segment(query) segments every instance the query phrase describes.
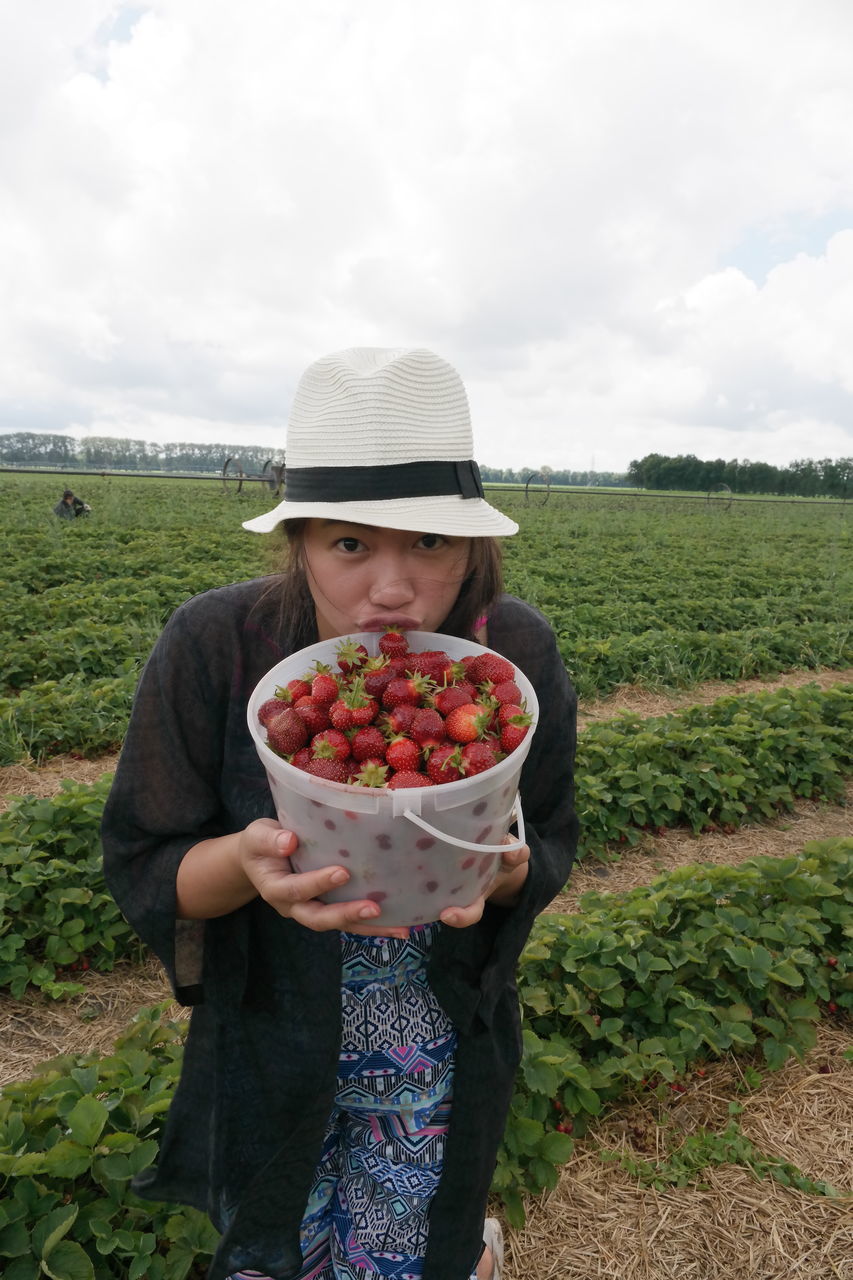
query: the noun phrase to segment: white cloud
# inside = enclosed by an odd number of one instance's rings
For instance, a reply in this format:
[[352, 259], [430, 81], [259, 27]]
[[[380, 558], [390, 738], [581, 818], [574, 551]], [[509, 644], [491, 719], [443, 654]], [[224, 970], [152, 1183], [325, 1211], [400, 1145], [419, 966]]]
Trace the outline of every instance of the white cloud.
[[[202, 0], [45, 0], [6, 19], [0, 38], [0, 190], [5, 232], [0, 248], [0, 431], [31, 425], [148, 438], [280, 440], [295, 379], [314, 356], [348, 344], [428, 343], [457, 364], [470, 390], [480, 457], [492, 464], [621, 467], [647, 451], [752, 457], [783, 464], [795, 457], [853, 453], [850, 346], [853, 255], [853, 92], [848, 69], [853, 10], [832, 0], [719, 1], [602, 0], [595, 5], [436, 0], [427, 10], [393, 0], [295, 2]], [[749, 276], [762, 245], [776, 266]]]

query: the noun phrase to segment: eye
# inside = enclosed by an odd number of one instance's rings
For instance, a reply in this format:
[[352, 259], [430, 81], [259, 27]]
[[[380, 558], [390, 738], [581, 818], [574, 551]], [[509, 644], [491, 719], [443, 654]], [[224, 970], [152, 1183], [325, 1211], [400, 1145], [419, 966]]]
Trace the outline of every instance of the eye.
[[444, 536], [432, 533], [425, 533], [419, 540], [418, 545], [427, 550], [437, 549], [448, 545], [447, 539]]
[[355, 553], [364, 549], [364, 544], [358, 538], [351, 536], [347, 536], [337, 540], [336, 546], [343, 551], [347, 553]]

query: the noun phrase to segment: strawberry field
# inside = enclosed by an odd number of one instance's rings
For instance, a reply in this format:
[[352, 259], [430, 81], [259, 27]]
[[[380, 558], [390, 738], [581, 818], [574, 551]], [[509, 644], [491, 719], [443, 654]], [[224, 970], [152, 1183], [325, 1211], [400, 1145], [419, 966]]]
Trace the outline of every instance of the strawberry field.
[[[583, 861], [576, 878], [588, 888], [618, 881], [617, 868], [634, 869], [633, 888], [562, 902], [540, 921], [522, 960], [520, 986], [525, 1022], [525, 1056], [494, 1186], [498, 1211], [519, 1231], [542, 1190], [559, 1190], [584, 1152], [608, 1146], [597, 1126], [637, 1105], [654, 1108], [670, 1140], [669, 1116], [730, 1061], [742, 1062], [758, 1092], [791, 1060], [808, 1062], [827, 1026], [853, 1042], [853, 822], [849, 821], [853, 751], [853, 513], [844, 505], [741, 504], [726, 510], [698, 501], [554, 494], [544, 506], [528, 505], [519, 491], [495, 497], [523, 529], [506, 547], [507, 586], [548, 615], [586, 712], [576, 761]], [[117, 1026], [111, 1053], [87, 1051], [87, 1001], [99, 982], [124, 982], [147, 965], [141, 946], [104, 892], [96, 831], [109, 779], [19, 794], [0, 815], [0, 989], [11, 1028], [25, 1011], [50, 1045], [51, 1011], [79, 1009], [78, 1026], [51, 1067], [35, 1070], [50, 1053], [34, 1049], [30, 1072], [0, 1062], [0, 1257], [8, 1280], [194, 1277], [211, 1247], [210, 1230], [196, 1214], [171, 1206], [144, 1206], [127, 1190], [130, 1176], [156, 1158], [157, 1138], [181, 1059], [180, 1010], [146, 1006], [132, 1028]], [[270, 506], [266, 490], [226, 496], [218, 482], [87, 477], [77, 488], [94, 509], [88, 518], [60, 523], [50, 513], [64, 477], [2, 476], [3, 646], [0, 655], [0, 765], [6, 778], [35, 778], [101, 759], [106, 773], [120, 745], [140, 665], [172, 608], [199, 590], [274, 569], [278, 543], [243, 532], [239, 521]], [[853, 1188], [756, 1147], [730, 1114], [729, 1122], [687, 1149], [674, 1140], [666, 1161], [630, 1156], [650, 1185], [668, 1185], [669, 1169], [701, 1183], [713, 1161], [742, 1166], [811, 1203], [843, 1204]], [[784, 845], [777, 833], [807, 810], [828, 816], [825, 838]], [[853, 1228], [831, 1245], [838, 1275], [853, 1276]], [[529, 1236], [513, 1236], [512, 1278], [529, 1274]], [[589, 1259], [567, 1257], [560, 1275], [613, 1274]], [[726, 858], [725, 851], [766, 832], [759, 856]], [[655, 881], [656, 857], [675, 840], [681, 852]], [[654, 691], [659, 699], [651, 716], [640, 705]], [[850, 1061], [826, 1085], [850, 1080]], [[806, 1277], [835, 1274], [817, 1261]], [[700, 862], [712, 841], [718, 866]]]

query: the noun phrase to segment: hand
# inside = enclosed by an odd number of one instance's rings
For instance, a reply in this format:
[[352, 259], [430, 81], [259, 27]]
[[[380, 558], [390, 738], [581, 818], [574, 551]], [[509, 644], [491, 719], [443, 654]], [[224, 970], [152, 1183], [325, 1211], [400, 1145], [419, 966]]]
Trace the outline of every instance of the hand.
[[382, 913], [379, 904], [367, 899], [336, 903], [322, 903], [319, 896], [345, 884], [351, 878], [346, 867], [333, 865], [316, 871], [296, 873], [290, 863], [290, 857], [298, 847], [297, 835], [281, 827], [274, 819], [259, 819], [249, 825], [240, 835], [239, 856], [244, 873], [257, 891], [258, 895], [284, 917], [293, 919], [313, 931], [340, 929], [366, 935], [380, 935], [406, 938], [410, 934], [408, 928], [382, 928], [368, 923]]
[[[441, 921], [449, 926], [463, 928], [474, 924], [482, 917], [486, 900], [500, 906], [508, 907], [514, 904], [527, 877], [529, 867], [530, 849], [526, 844], [519, 848], [508, 850], [501, 855], [501, 862], [494, 881], [487, 895], [482, 895], [466, 908], [451, 907], [444, 910], [440, 917]], [[515, 842], [516, 837], [507, 834], [504, 842], [511, 844]]]

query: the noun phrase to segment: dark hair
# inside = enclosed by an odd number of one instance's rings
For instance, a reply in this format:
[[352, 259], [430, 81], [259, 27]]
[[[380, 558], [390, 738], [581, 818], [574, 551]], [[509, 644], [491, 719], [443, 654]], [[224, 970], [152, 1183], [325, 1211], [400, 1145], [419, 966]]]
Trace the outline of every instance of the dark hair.
[[[438, 629], [440, 633], [473, 639], [477, 628], [476, 624], [490, 609], [503, 590], [501, 546], [497, 538], [489, 537], [471, 537], [470, 543], [469, 566], [453, 607]], [[287, 542], [284, 559], [264, 596], [274, 593], [279, 597], [280, 615], [299, 637], [308, 636], [304, 641], [305, 646], [316, 639], [316, 617], [315, 608], [302, 561], [303, 540], [306, 520], [284, 520], [283, 526]]]
[[62, 495], [63, 499], [68, 498], [74, 496], [73, 491], [67, 488]]

